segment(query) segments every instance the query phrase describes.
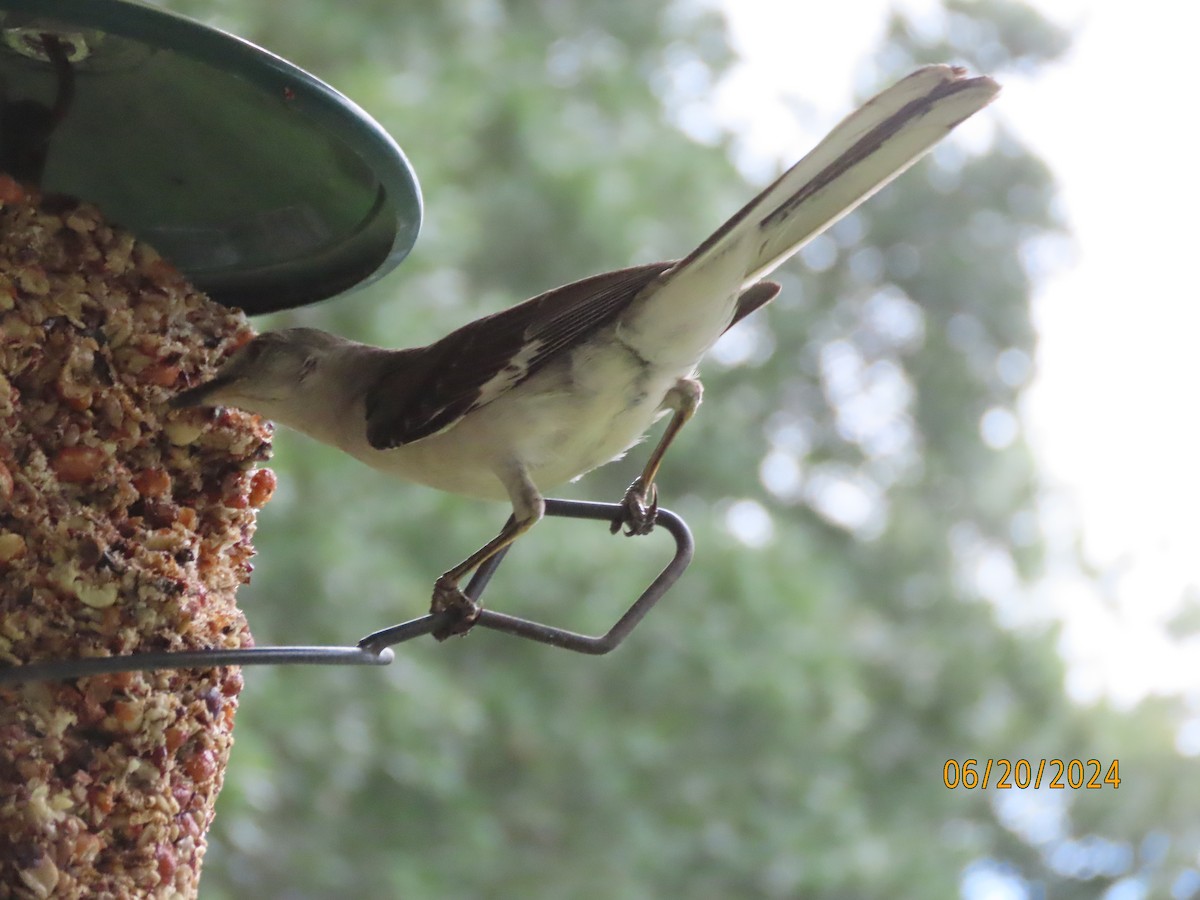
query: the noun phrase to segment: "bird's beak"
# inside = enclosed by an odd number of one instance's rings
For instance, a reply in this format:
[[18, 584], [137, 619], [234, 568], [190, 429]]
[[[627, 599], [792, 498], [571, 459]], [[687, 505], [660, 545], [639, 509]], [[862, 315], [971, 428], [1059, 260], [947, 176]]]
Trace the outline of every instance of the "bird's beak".
[[214, 398], [225, 388], [237, 380], [234, 376], [222, 371], [209, 381], [205, 383], [184, 391], [171, 398], [168, 402], [169, 407], [173, 409], [181, 409], [220, 405], [220, 401]]

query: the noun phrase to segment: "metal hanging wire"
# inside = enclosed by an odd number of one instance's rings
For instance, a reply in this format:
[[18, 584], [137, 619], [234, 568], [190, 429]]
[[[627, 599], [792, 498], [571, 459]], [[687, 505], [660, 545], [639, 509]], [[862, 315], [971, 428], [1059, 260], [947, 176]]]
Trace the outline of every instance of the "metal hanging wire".
[[[0, 668], [0, 684], [16, 684], [78, 678], [108, 673], [197, 668], [231, 665], [387, 665], [394, 660], [393, 646], [432, 632], [445, 633], [460, 624], [465, 611], [448, 610], [416, 618], [375, 632], [361, 639], [355, 646], [284, 646], [207, 650], [149, 652], [97, 658], [52, 660]], [[604, 655], [617, 647], [680, 577], [695, 554], [691, 532], [682, 518], [667, 509], [658, 509], [655, 523], [675, 539], [675, 555], [631, 606], [604, 635], [592, 636], [483, 608], [469, 628], [483, 628], [567, 650], [592, 655]], [[591, 519], [611, 523], [622, 513], [620, 504], [546, 499], [545, 515], [573, 519]], [[505, 550], [480, 566], [464, 590], [469, 599], [477, 602], [505, 555]]]

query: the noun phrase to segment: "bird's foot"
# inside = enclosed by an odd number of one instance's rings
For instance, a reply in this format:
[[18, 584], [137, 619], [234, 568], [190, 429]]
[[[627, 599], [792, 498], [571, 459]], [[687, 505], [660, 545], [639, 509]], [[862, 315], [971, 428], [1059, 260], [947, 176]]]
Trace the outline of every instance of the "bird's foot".
[[467, 633], [474, 625], [478, 619], [482, 609], [479, 603], [468, 597], [458, 586], [456, 580], [452, 580], [443, 575], [435, 582], [430, 610], [431, 615], [448, 614], [447, 623], [432, 632], [434, 638], [439, 641], [443, 641], [450, 637]]
[[610, 524], [610, 531], [615, 534], [624, 526], [626, 536], [649, 534], [655, 525], [658, 509], [657, 486], [652, 482], [647, 489], [640, 475], [628, 488], [620, 505], [620, 509]]

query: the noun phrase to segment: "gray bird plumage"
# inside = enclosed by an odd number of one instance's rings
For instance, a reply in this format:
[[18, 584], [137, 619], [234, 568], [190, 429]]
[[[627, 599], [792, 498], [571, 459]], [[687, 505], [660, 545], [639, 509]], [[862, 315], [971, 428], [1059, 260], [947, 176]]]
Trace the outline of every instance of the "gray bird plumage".
[[178, 396], [175, 406], [227, 404], [256, 412], [342, 449], [378, 469], [443, 490], [484, 498], [509, 498], [515, 521], [489, 544], [437, 580], [435, 608], [456, 602], [460, 578], [531, 526], [543, 513], [542, 489], [576, 477], [620, 455], [639, 440], [658, 416], [673, 412], [671, 425], [622, 505], [632, 534], [653, 525], [654, 477], [667, 445], [699, 405], [701, 390], [694, 374], [702, 356], [731, 325], [771, 300], [780, 287], [762, 279], [809, 240], [907, 168], [962, 121], [987, 105], [999, 90], [994, 81], [947, 66], [922, 68], [876, 96], [840, 123], [817, 147], [760, 193], [682, 260], [649, 264], [597, 275], [548, 291], [521, 304], [470, 323], [426, 347], [388, 351], [303, 328], [263, 334], [233, 356], [213, 380]]

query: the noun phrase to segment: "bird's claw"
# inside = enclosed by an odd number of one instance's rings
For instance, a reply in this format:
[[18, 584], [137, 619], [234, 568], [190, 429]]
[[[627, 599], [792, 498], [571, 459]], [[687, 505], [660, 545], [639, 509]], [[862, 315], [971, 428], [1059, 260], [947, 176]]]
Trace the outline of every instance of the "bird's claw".
[[475, 624], [481, 612], [480, 604], [466, 595], [455, 582], [443, 575], [435, 582], [430, 610], [432, 615], [450, 614], [446, 623], [432, 632], [433, 637], [440, 642], [450, 637], [467, 633]]
[[615, 534], [624, 526], [626, 536], [649, 534], [655, 525], [658, 509], [658, 499], [657, 486], [652, 482], [647, 489], [640, 476], [628, 488], [620, 505], [620, 509], [611, 522], [610, 531]]

